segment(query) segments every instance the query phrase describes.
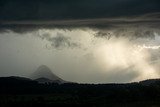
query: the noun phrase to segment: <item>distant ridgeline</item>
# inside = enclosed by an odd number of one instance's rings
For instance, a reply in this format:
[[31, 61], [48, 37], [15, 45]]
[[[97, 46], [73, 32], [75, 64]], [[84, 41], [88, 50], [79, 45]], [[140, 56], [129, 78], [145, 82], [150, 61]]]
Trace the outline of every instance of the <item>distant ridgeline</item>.
[[27, 106], [25, 107], [32, 106], [37, 106], [37, 105], [61, 107], [64, 106], [80, 106], [78, 107], [87, 106], [93, 107], [98, 106], [99, 107], [114, 106], [122, 107], [124, 106], [129, 107], [127, 106], [135, 107], [133, 106], [148, 107], [152, 106], [159, 107], [160, 105], [160, 79], [148, 80], [135, 83], [119, 84], [85, 84], [69, 83], [65, 83], [61, 84], [54, 82], [40, 83], [34, 80], [28, 79], [29, 78], [17, 77], [1, 77], [0, 80], [0, 107], [13, 106]]

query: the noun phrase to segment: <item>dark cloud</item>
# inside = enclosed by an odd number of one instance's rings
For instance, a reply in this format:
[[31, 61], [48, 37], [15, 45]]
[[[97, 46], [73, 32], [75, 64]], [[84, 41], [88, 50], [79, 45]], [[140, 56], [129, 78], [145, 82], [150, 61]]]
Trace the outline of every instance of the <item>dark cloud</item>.
[[52, 37], [50, 34], [46, 33], [41, 36], [42, 39], [46, 39], [47, 41], [51, 42], [51, 46], [57, 49], [66, 48], [66, 47], [71, 48], [80, 48], [80, 44], [71, 40], [71, 38], [69, 37], [64, 36], [62, 33], [57, 33], [57, 35]]
[[105, 38], [109, 40], [111, 38], [112, 34], [108, 32], [100, 32], [100, 31], [96, 33], [95, 32], [94, 36], [97, 37]]
[[156, 27], [151, 27], [150, 25], [146, 26], [143, 24], [141, 25], [124, 25], [110, 29], [101, 29], [95, 30], [98, 32], [94, 34], [95, 37], [108, 39], [108, 40], [112, 37], [114, 36], [118, 38], [119, 37], [125, 37], [131, 40], [138, 39], [138, 38], [142, 38], [155, 39], [155, 33], [160, 34], [160, 31], [158, 25], [156, 29]]
[[128, 25], [141, 25], [159, 28], [160, 22], [159, 17], [160, 19], [160, 1], [158, 0], [13, 0], [0, 0], [0, 31], [2, 32], [10, 30], [20, 33], [31, 31], [43, 28], [67, 28], [84, 27], [101, 28], [99, 29], [105, 28], [110, 29]]
[[160, 10], [160, 1], [158, 0], [13, 0], [1, 0], [0, 3], [0, 20], [50, 20], [71, 19], [78, 19], [99, 18], [114, 17], [125, 16], [130, 16], [143, 14], [150, 13], [159, 12]]
[[[40, 29], [52, 29], [56, 28], [63, 29], [74, 29], [87, 27], [95, 29], [108, 29], [108, 30], [124, 28], [129, 28], [133, 27], [134, 28], [141, 27], [160, 29], [160, 21], [158, 17], [159, 14], [156, 13], [155, 15], [158, 16], [155, 18], [156, 17], [152, 18], [150, 15], [136, 16], [138, 17], [119, 18], [113, 19], [109, 18], [101, 19], [94, 19], [76, 20], [72, 20], [54, 21], [4, 21], [0, 23], [0, 30], [1, 32], [5, 32], [9, 30], [11, 30], [18, 33], [22, 33], [26, 32], [33, 31]], [[154, 15], [153, 13], [152, 15]]]
[[154, 39], [155, 37], [155, 33], [156, 33], [160, 34], [160, 30], [158, 29], [152, 28], [138, 27], [140, 28], [126, 29], [128, 28], [124, 29], [120, 29], [114, 32], [114, 34], [118, 37], [122, 36], [130, 38], [131, 40], [139, 38], [143, 38]]

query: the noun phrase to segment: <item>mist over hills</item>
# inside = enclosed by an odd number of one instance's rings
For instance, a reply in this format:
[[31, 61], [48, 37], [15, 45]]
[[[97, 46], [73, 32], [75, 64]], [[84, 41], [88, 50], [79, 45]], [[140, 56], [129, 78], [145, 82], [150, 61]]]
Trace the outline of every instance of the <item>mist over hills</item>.
[[33, 73], [30, 75], [30, 78], [33, 80], [35, 80], [41, 83], [45, 83], [48, 82], [46, 83], [50, 82], [61, 83], [65, 83], [68, 81], [65, 81], [57, 76], [45, 65], [40, 65], [42, 66], [39, 66], [37, 70]]

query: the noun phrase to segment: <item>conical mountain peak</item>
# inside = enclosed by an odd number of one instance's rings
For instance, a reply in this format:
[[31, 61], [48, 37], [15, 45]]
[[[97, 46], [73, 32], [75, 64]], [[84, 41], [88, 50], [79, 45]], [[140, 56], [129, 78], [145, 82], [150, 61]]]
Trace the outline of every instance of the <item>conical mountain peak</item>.
[[60, 78], [53, 73], [50, 68], [45, 65], [40, 65], [42, 66], [39, 66], [37, 70], [31, 75], [31, 78], [34, 79], [45, 78], [53, 81], [57, 81], [57, 80], [62, 82], [62, 83], [66, 82]]
[[40, 65], [42, 66], [39, 66], [37, 70], [36, 69], [35, 73], [40, 73], [44, 74], [49, 73], [50, 75], [54, 75], [53, 74], [50, 68], [45, 65]]

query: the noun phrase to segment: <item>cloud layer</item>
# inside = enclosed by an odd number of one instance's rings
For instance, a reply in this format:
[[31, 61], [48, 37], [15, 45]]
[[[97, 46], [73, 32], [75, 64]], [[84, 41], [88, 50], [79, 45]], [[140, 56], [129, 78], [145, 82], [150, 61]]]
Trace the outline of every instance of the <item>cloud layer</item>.
[[[53, 71], [57, 75], [66, 80], [71, 81], [87, 83], [96, 83], [119, 82], [130, 82], [137, 81], [150, 78], [156, 78], [160, 76], [159, 69], [160, 64], [159, 62], [160, 58], [159, 53], [160, 40], [159, 33], [157, 29], [143, 29], [142, 32], [138, 32], [139, 36], [135, 35], [136, 30], [132, 28], [132, 30], [129, 28], [125, 31], [121, 29], [100, 29], [83, 28], [75, 29], [61, 29], [41, 29], [30, 32], [24, 33], [16, 33], [11, 31], [5, 32], [0, 34], [0, 56], [2, 60], [0, 62], [0, 67], [2, 71], [0, 74], [1, 76], [14, 75], [22, 75], [26, 76], [33, 72], [37, 67], [43, 64], [49, 66]], [[148, 33], [142, 33], [144, 32], [150, 32]]]

